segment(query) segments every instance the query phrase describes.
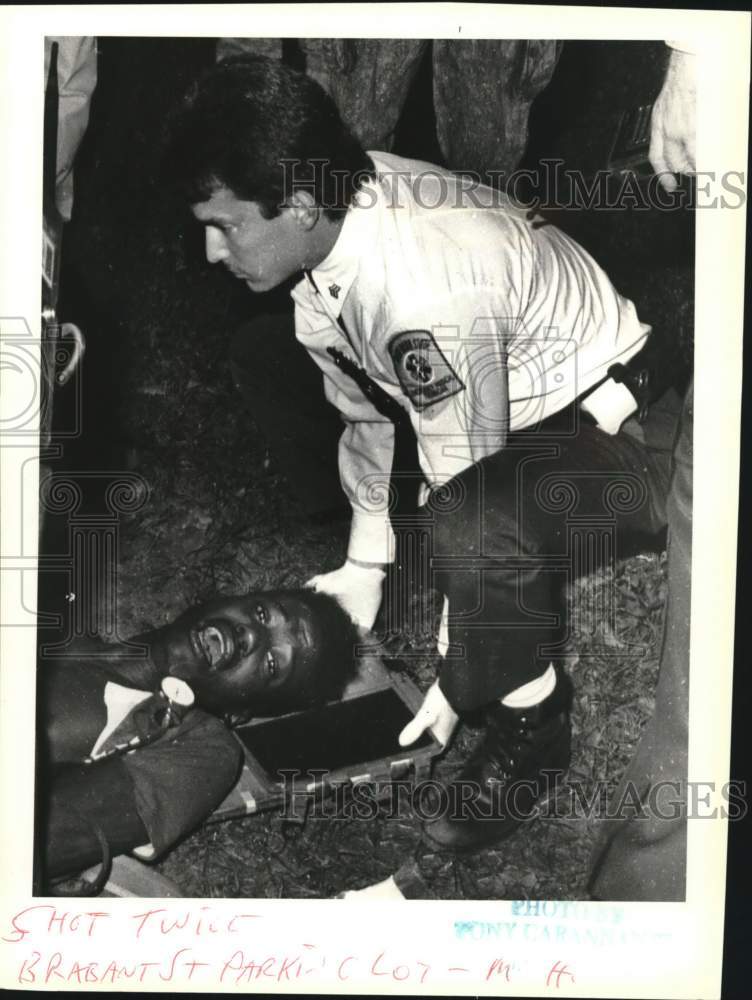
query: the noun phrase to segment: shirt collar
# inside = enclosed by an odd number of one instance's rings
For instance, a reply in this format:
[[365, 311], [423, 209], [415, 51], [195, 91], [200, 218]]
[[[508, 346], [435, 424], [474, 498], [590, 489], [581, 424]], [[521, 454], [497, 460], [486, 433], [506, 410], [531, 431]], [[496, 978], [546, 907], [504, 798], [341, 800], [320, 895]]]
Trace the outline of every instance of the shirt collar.
[[[346, 297], [358, 273], [361, 255], [369, 246], [369, 230], [374, 226], [376, 213], [374, 197], [361, 189], [356, 194], [347, 212], [337, 240], [327, 257], [315, 268], [309, 274], [317, 290], [324, 300], [328, 311], [339, 317]], [[369, 180], [370, 186], [375, 183]]]

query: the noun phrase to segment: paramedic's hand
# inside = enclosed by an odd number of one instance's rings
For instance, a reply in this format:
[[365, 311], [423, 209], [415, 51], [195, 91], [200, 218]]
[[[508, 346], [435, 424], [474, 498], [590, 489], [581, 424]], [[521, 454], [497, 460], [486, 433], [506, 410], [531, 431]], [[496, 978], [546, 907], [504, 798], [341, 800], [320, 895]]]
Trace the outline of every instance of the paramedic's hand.
[[441, 691], [437, 680], [428, 691], [420, 708], [413, 719], [402, 731], [399, 736], [399, 746], [407, 746], [415, 742], [427, 728], [431, 729], [435, 737], [443, 746], [447, 744], [457, 724], [458, 717]]
[[678, 185], [673, 173], [692, 173], [695, 169], [695, 112], [696, 96], [695, 73], [695, 56], [689, 53], [672, 50], [663, 86], [652, 111], [649, 159], [664, 188], [668, 191], [674, 191]]
[[312, 577], [305, 585], [315, 590], [329, 594], [335, 598], [357, 625], [370, 630], [374, 624], [381, 602], [385, 571], [377, 566], [364, 566], [348, 561], [339, 569]]

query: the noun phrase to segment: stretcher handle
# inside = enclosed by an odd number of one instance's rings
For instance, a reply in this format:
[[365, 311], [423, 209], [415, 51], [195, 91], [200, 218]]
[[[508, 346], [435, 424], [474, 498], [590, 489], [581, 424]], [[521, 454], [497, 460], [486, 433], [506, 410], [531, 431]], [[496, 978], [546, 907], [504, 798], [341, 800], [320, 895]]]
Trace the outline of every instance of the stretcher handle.
[[78, 326], [69, 322], [61, 324], [61, 337], [70, 337], [73, 341], [73, 350], [70, 358], [65, 367], [56, 377], [57, 384], [61, 386], [67, 383], [77, 368], [85, 351], [85, 343], [83, 335]]

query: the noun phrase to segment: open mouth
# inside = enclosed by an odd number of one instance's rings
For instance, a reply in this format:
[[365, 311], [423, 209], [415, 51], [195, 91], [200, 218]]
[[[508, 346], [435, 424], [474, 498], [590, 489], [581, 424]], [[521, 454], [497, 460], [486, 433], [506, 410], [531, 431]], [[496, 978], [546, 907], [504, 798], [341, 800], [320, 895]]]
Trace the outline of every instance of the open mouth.
[[236, 649], [233, 633], [229, 626], [224, 621], [210, 621], [193, 630], [191, 636], [195, 650], [204, 657], [210, 671], [219, 671], [227, 668], [233, 664]]

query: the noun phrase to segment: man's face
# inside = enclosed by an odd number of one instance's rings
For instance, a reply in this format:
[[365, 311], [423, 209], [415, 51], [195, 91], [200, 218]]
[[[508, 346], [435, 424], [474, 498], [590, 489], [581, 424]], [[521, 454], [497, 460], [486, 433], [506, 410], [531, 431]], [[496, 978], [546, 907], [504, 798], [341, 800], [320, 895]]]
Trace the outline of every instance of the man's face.
[[196, 696], [197, 703], [210, 711], [226, 712], [263, 703], [265, 696], [273, 696], [295, 675], [314, 669], [321, 653], [322, 637], [315, 614], [310, 606], [297, 596], [282, 592], [249, 594], [241, 597], [221, 597], [185, 612], [173, 623], [155, 633], [152, 642], [152, 657], [159, 667], [189, 683]]
[[256, 202], [239, 200], [234, 193], [225, 187], [216, 189], [209, 200], [194, 204], [191, 209], [194, 216], [205, 228], [206, 257], [210, 263], [222, 262], [233, 275], [243, 281], [253, 292], [262, 292], [274, 288], [305, 268], [308, 231], [300, 225], [295, 212], [286, 207], [273, 219], [264, 219]]

